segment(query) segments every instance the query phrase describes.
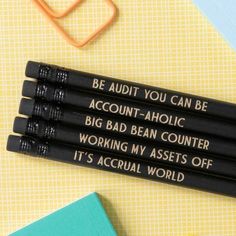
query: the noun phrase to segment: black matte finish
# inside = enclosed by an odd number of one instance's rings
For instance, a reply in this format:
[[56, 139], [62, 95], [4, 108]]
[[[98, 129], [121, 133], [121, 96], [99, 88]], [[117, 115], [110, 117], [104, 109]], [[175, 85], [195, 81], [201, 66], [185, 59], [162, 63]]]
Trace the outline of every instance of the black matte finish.
[[[78, 127], [74, 127], [66, 126], [56, 122], [46, 122], [46, 121], [33, 118], [25, 119], [27, 118], [16, 118], [14, 126], [19, 128], [14, 132], [26, 135], [37, 136], [37, 137], [55, 140], [71, 144], [84, 146], [89, 148], [93, 148], [116, 153], [120, 155], [129, 156], [133, 156], [138, 158], [155, 162], [165, 162], [173, 165], [180, 165], [182, 166], [209, 172], [214, 172], [218, 174], [230, 176], [236, 179], [236, 161], [225, 158], [223, 155], [217, 157], [212, 155], [194, 152], [190, 150], [183, 150], [158, 143], [160, 142], [153, 143], [141, 142], [129, 137], [120, 137], [109, 134], [105, 132], [95, 132], [95, 130]], [[23, 123], [27, 122], [27, 128], [18, 126]], [[208, 167], [207, 163], [212, 163]], [[232, 147], [235, 151], [236, 147]], [[19, 121], [21, 119], [24, 121]]]
[[[207, 134], [216, 135], [226, 138], [236, 139], [236, 124], [212, 118], [210, 118], [180, 110], [178, 111], [167, 108], [163, 106], [155, 106], [151, 105], [147, 106], [147, 104], [140, 102], [136, 102], [108, 96], [104, 96], [87, 92], [83, 92], [76, 90], [54, 86], [50, 84], [39, 82], [34, 84], [36, 86], [25, 86], [26, 82], [25, 81], [23, 88], [23, 96], [39, 98], [47, 101], [76, 106], [82, 108], [103, 113], [126, 117], [139, 120], [156, 124], [168, 125], [169, 126]], [[36, 87], [34, 95], [26, 89], [30, 87]]]
[[[53, 143], [50, 141], [44, 142], [40, 140], [29, 137], [14, 138], [14, 136], [9, 136], [8, 142], [9, 151], [15, 151], [19, 148], [19, 152], [35, 156], [39, 156], [44, 158], [93, 168], [127, 175], [151, 180], [161, 182], [192, 188], [225, 195], [233, 197], [236, 197], [236, 181], [229, 178], [224, 178], [217, 176], [204, 174], [197, 171], [193, 171], [185, 170], [181, 168], [173, 167], [159, 163], [159, 164], [150, 163], [139, 161], [129, 158], [125, 158], [109, 153], [100, 152], [75, 146], [70, 146], [59, 143]], [[155, 170], [151, 175], [150, 169]], [[117, 168], [117, 163], [120, 163], [119, 168]], [[19, 147], [16, 149], [10, 147]], [[104, 164], [106, 159], [106, 165]]]
[[[45, 80], [71, 86], [89, 90], [93, 90], [95, 91], [128, 98], [142, 101], [154, 104], [165, 105], [169, 106], [173, 108], [184, 109], [193, 111], [205, 115], [209, 115], [216, 116], [228, 119], [236, 120], [236, 106], [235, 104], [219, 101], [212, 99], [179, 92], [132, 82], [111, 78], [103, 76], [69, 69], [60, 67], [55, 65], [51, 65], [43, 63], [28, 61], [26, 68], [26, 76], [38, 79]], [[178, 96], [179, 100], [183, 98], [184, 101], [191, 100], [191, 106], [187, 107], [177, 106], [172, 103], [173, 96]], [[202, 105], [205, 101], [207, 104], [207, 110], [197, 110], [195, 105], [200, 102]], [[153, 98], [145, 97], [145, 91], [150, 91], [158, 95]], [[117, 86], [118, 90], [114, 92], [111, 88], [112, 85]], [[95, 79], [102, 86], [94, 86]], [[166, 100], [159, 99], [164, 96], [166, 96]], [[123, 93], [119, 92], [123, 89]], [[158, 83], [158, 77], [157, 80]]]
[[[167, 126], [164, 127], [159, 125], [154, 126], [150, 124], [138, 121], [134, 122], [128, 119], [124, 119], [119, 117], [115, 117], [107, 115], [92, 113], [91, 112], [67, 108], [63, 106], [53, 104], [39, 100], [38, 101], [23, 98], [23, 107], [20, 107], [20, 110], [25, 110], [25, 107], [30, 107], [31, 113], [27, 113], [21, 112], [22, 115], [37, 116], [46, 120], [59, 121], [72, 125], [80, 126], [86, 128], [93, 128], [101, 131], [104, 133], [111, 132], [120, 135], [130, 136], [130, 138], [138, 138], [143, 140], [154, 141], [168, 145], [173, 145], [196, 150], [217, 155], [236, 157], [236, 153], [232, 151], [231, 147], [235, 147], [235, 143], [229, 140], [224, 140], [214, 136], [196, 133], [188, 131], [175, 129]], [[173, 142], [166, 140], [166, 134], [167, 132], [182, 139], [187, 140], [189, 136], [193, 139], [190, 146], [188, 142], [183, 143], [181, 141]], [[207, 149], [202, 147], [205, 145], [197, 145], [201, 142], [208, 143]], [[31, 107], [32, 103], [35, 106]], [[199, 141], [194, 142], [194, 139]]]

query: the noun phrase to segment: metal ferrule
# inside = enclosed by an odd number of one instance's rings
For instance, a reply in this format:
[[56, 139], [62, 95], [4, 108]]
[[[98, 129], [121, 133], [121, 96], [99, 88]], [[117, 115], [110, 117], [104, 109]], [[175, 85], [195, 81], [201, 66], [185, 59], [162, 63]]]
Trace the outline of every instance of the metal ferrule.
[[38, 83], [36, 89], [35, 95], [37, 98], [41, 98], [44, 99], [48, 97], [48, 93], [49, 87], [47, 84], [44, 84]]
[[50, 76], [52, 69], [49, 65], [40, 65], [39, 70], [39, 78], [42, 79], [48, 79]]
[[26, 134], [40, 137], [41, 138], [45, 138], [50, 139], [55, 137], [56, 133], [56, 129], [55, 125], [52, 124], [44, 121], [35, 120], [31, 119], [29, 119], [27, 125], [27, 127]]
[[56, 70], [56, 74], [55, 79], [56, 77], [56, 82], [62, 84], [66, 84], [68, 80], [69, 76], [69, 72], [64, 70], [60, 68], [57, 68]]
[[20, 147], [20, 152], [27, 153], [32, 153], [34, 151], [35, 141], [33, 139], [25, 137], [23, 137], [21, 138]]
[[45, 143], [39, 143], [37, 146], [36, 154], [39, 156], [46, 157], [48, 156], [49, 150], [49, 146]]
[[27, 137], [22, 137], [21, 139], [20, 148], [20, 152], [25, 153], [31, 154], [44, 157], [47, 157], [49, 152], [49, 146], [45, 143], [40, 143], [36, 142], [33, 138]]
[[41, 64], [39, 68], [39, 77], [40, 79], [44, 79], [48, 80], [52, 82], [56, 82], [62, 84], [66, 84], [69, 76], [69, 72], [65, 70], [62, 68], [60, 68], [48, 65]]
[[27, 127], [26, 132], [27, 134], [34, 135], [39, 135], [39, 121], [28, 119]]
[[65, 97], [65, 93], [63, 89], [57, 88], [54, 90], [53, 99], [55, 101], [61, 103], [63, 102]]
[[56, 130], [55, 126], [50, 124], [46, 124], [44, 130], [43, 137], [49, 139], [50, 139], [54, 138], [56, 134]]
[[65, 96], [65, 92], [63, 88], [56, 88], [53, 86], [49, 84], [42, 83], [38, 83], [36, 88], [35, 97], [43, 99], [46, 99], [48, 101], [52, 101], [56, 102], [61, 103], [64, 101]]
[[58, 106], [53, 105], [49, 103], [44, 103], [36, 100], [33, 112], [33, 115], [41, 117], [45, 119], [46, 120], [52, 120], [50, 119], [57, 121], [61, 119], [62, 115], [62, 109]]

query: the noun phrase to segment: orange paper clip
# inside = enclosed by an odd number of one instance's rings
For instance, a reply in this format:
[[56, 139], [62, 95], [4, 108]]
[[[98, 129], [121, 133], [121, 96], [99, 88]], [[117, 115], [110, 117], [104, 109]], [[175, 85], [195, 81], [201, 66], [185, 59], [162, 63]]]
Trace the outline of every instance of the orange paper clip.
[[74, 46], [78, 48], [80, 48], [84, 46], [88, 43], [95, 38], [103, 31], [114, 21], [117, 11], [117, 9], [112, 0], [105, 0], [111, 9], [112, 13], [108, 20], [100, 26], [94, 31], [90, 34], [84, 39], [78, 42], [64, 30], [62, 26], [58, 23], [57, 19], [62, 18], [66, 16], [76, 8], [83, 0], [77, 0], [70, 5], [67, 9], [61, 12], [56, 12], [43, 0], [33, 0], [33, 1], [39, 9], [47, 18], [53, 25], [56, 29], [63, 37], [67, 42]]

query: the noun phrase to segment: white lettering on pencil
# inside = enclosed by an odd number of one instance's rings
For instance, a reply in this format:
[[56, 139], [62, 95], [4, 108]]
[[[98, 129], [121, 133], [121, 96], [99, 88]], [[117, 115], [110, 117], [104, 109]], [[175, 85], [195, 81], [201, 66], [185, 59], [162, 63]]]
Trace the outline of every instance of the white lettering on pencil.
[[131, 149], [131, 153], [134, 154], [139, 155], [143, 155], [146, 148], [146, 146], [141, 145], [137, 144], [133, 144]]
[[196, 110], [200, 110], [206, 112], [207, 110], [208, 102], [204, 101], [196, 100], [195, 109]]
[[184, 174], [181, 172], [173, 171], [168, 169], [153, 167], [148, 165], [148, 175], [154, 176], [152, 175], [154, 175], [158, 177], [158, 178], [162, 178], [173, 181], [178, 182], [182, 182], [184, 179]]
[[131, 127], [130, 134], [135, 136], [147, 138], [152, 139], [156, 139], [157, 137], [157, 133], [158, 135], [157, 129], [148, 128], [142, 127], [144, 126], [132, 125]]
[[110, 84], [108, 91], [113, 93], [125, 95], [136, 97], [139, 89], [139, 87], [126, 85], [119, 82], [111, 82], [111, 86]]
[[118, 132], [122, 133], [126, 132], [127, 128], [127, 125], [125, 123], [121, 122], [116, 122], [111, 120], [107, 120], [106, 125], [106, 130], [109, 130]]
[[91, 104], [90, 102], [89, 108], [91, 108], [95, 110], [109, 112], [114, 114], [118, 113], [118, 114], [130, 117], [132, 117], [136, 118], [138, 116], [138, 112], [141, 110], [139, 108], [131, 107], [124, 105], [119, 105], [115, 103], [106, 102], [102, 101], [95, 101], [95, 99], [92, 99]]
[[86, 152], [82, 151], [78, 151], [80, 150], [76, 151], [75, 152], [74, 157], [74, 161], [77, 161], [82, 162], [85, 157], [86, 159], [85, 161], [88, 163], [92, 163], [93, 161], [93, 154], [91, 153]]
[[172, 126], [184, 127], [185, 118], [164, 114], [159, 113], [155, 112], [148, 111], [143, 119], [146, 120], [163, 124], [166, 124]]
[[184, 164], [183, 165], [187, 163], [187, 158], [188, 158], [187, 154], [185, 154], [177, 152], [166, 150], [161, 149], [153, 148], [150, 155], [150, 158], [166, 161], [171, 162], [182, 164]]
[[87, 115], [85, 119], [85, 124], [86, 126], [90, 126], [98, 128], [103, 128], [106, 130], [115, 132], [124, 133], [138, 137], [146, 138], [156, 140], [160, 140], [164, 142], [172, 143], [177, 144], [182, 146], [186, 146], [199, 149], [208, 150], [209, 150], [210, 143], [209, 140], [204, 139], [202, 138], [180, 134], [172, 132], [163, 131], [158, 133], [158, 129], [152, 128], [136, 125], [129, 125], [129, 126], [125, 123], [111, 120], [107, 120], [105, 121], [101, 118], [94, 117]]
[[81, 143], [88, 144], [92, 146], [102, 147], [103, 148], [115, 150], [125, 152], [127, 152], [128, 148], [128, 142], [123, 142], [115, 139], [105, 138], [100, 136], [84, 134], [85, 133], [80, 133], [79, 138]]
[[213, 164], [213, 160], [205, 158], [194, 157], [192, 160], [192, 165], [198, 167], [209, 169]]
[[[208, 102], [203, 100], [200, 100], [195, 98], [178, 95], [171, 95], [167, 92], [149, 89], [143, 89], [144, 93], [145, 94], [142, 94], [144, 100], [148, 100], [153, 101], [159, 103], [169, 103], [174, 106], [197, 110], [201, 111], [206, 112], [208, 107]], [[108, 86], [107, 91], [112, 93], [124, 95], [132, 97], [137, 97], [140, 90], [140, 87], [132, 85], [123, 84], [120, 82], [107, 82], [108, 81], [102, 79], [94, 78], [92, 84], [92, 88], [99, 90], [105, 90], [105, 88], [106, 82]]]
[[176, 95], [174, 96], [172, 96], [170, 100], [171, 104], [173, 105], [182, 107], [187, 108], [191, 108], [192, 100], [193, 99], [189, 98], [180, 97]]
[[105, 80], [100, 80], [96, 78], [94, 78], [93, 81], [92, 88], [102, 90], [104, 90]]
[[143, 113], [139, 108], [120, 104], [107, 102], [100, 100], [96, 101], [95, 99], [92, 99], [89, 105], [89, 108], [92, 109], [109, 113], [117, 114], [129, 117], [138, 118], [142, 118], [142, 119], [158, 123], [170, 125], [171, 126], [184, 127], [185, 119], [186, 118], [170, 115], [168, 115], [163, 113], [147, 111], [148, 112]]
[[153, 101], [157, 101], [162, 103], [166, 102], [167, 94], [162, 92], [155, 91], [147, 89], [145, 89], [144, 92], [145, 99], [148, 99]]
[[176, 143], [180, 145], [188, 146], [200, 149], [209, 150], [209, 147], [210, 143], [208, 140], [195, 137], [179, 134], [167, 132], [163, 132], [161, 136], [161, 139], [166, 142], [172, 143]]
[[137, 163], [120, 159], [115, 158], [107, 157], [100, 156], [99, 160], [97, 161], [97, 165], [101, 166], [105, 166], [109, 168], [111, 167], [111, 168], [123, 170], [133, 172], [140, 174], [141, 174], [140, 165], [141, 164]]
[[86, 126], [90, 126], [100, 128], [102, 128], [103, 119], [101, 118], [97, 118], [87, 115], [85, 119], [84, 123]]

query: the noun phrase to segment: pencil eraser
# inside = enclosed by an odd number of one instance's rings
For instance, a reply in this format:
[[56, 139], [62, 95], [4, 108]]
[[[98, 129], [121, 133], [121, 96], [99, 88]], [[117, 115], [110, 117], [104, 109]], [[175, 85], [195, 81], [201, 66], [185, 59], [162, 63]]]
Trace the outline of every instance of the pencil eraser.
[[37, 79], [39, 75], [40, 63], [32, 61], [28, 61], [27, 66], [26, 64], [25, 75], [28, 77], [35, 78]]
[[24, 81], [23, 86], [22, 92], [22, 96], [29, 97], [34, 97], [36, 92], [37, 84], [36, 82], [30, 81]]
[[7, 143], [7, 151], [16, 152], [20, 151], [21, 136], [20, 138], [20, 136], [10, 135], [9, 135]]
[[19, 230], [9, 235], [10, 236], [23, 236], [27, 235], [38, 236], [54, 236], [52, 235], [61, 236], [79, 236], [77, 235], [86, 236], [92, 236], [103, 235], [116, 236], [117, 234], [110, 221], [105, 211], [97, 194], [96, 193], [92, 193], [79, 200], [76, 201], [46, 216]]
[[19, 109], [19, 113], [24, 115], [31, 116], [32, 116], [34, 108], [35, 100], [31, 99], [22, 98], [20, 104]]
[[16, 133], [23, 134], [25, 134], [27, 128], [28, 120], [27, 118], [20, 117], [16, 117], [14, 121], [13, 127], [13, 131]]

